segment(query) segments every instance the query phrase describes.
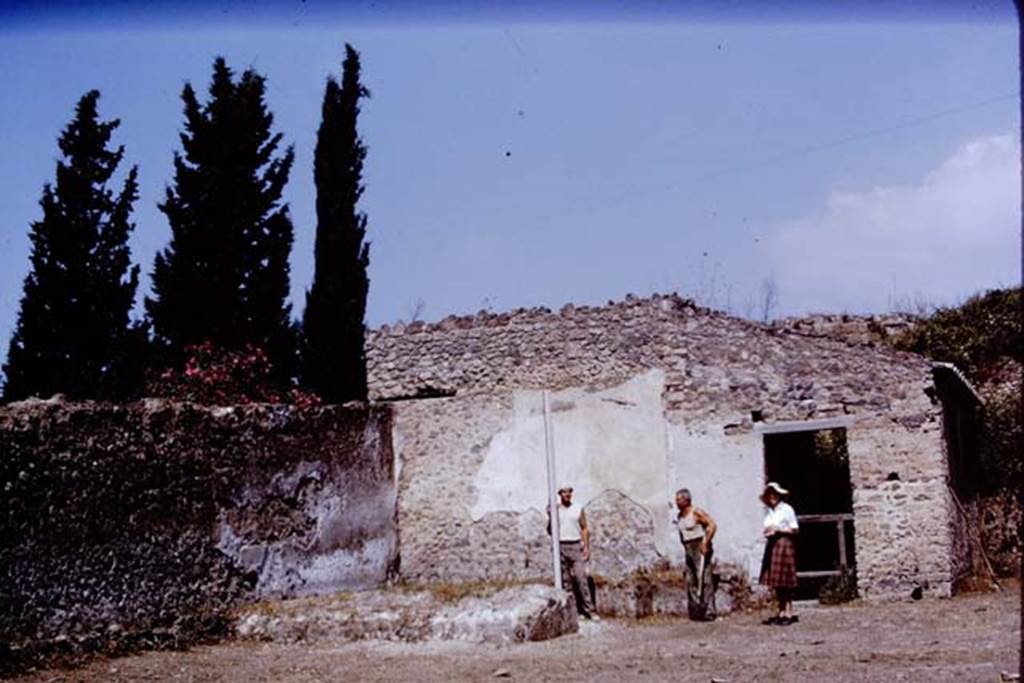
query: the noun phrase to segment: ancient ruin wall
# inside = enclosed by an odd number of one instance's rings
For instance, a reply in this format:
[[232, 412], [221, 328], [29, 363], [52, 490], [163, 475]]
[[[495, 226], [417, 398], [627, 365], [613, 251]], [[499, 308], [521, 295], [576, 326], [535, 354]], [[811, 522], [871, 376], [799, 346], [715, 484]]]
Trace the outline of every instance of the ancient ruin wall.
[[919, 316], [903, 313], [892, 313], [879, 315], [823, 314], [786, 318], [772, 322], [772, 328], [784, 330], [810, 337], [824, 337], [840, 340], [850, 344], [871, 346], [883, 344], [910, 330], [923, 319]]
[[[760, 514], [755, 495], [764, 455], [754, 424], [841, 416], [848, 420], [859, 579], [863, 594], [873, 596], [904, 594], [919, 585], [936, 594], [948, 594], [951, 582], [952, 520], [941, 431], [941, 410], [936, 401], [929, 363], [917, 356], [779, 328], [768, 328], [696, 307], [690, 302], [671, 295], [628, 300], [603, 307], [565, 307], [557, 314], [544, 309], [446, 319], [437, 324], [386, 327], [369, 335], [368, 352], [371, 395], [380, 400], [444, 395], [457, 398], [405, 402], [396, 424], [400, 440], [414, 444], [402, 466], [429, 470], [426, 480], [403, 474], [399, 496], [422, 496], [426, 504], [403, 518], [403, 539], [432, 537], [421, 555], [417, 541], [403, 540], [403, 568], [428, 577], [454, 570], [468, 575], [497, 571], [488, 558], [485, 570], [464, 557], [479, 539], [532, 537], [543, 519], [492, 510], [494, 530], [486, 519], [462, 520], [443, 496], [431, 500], [431, 494], [458, 480], [470, 502], [480, 492], [474, 478], [493, 439], [509, 431], [517, 391], [576, 388], [594, 394], [622, 386], [654, 369], [661, 373], [661, 413], [665, 423], [666, 501], [676, 485], [687, 484], [709, 505], [742, 507], [735, 521], [743, 537], [734, 539], [734, 554], [751, 562], [760, 550], [755, 518]], [[510, 538], [513, 550], [491, 549], [486, 558], [514, 553], [507, 566], [534, 567], [543, 560], [543, 539], [517, 544]], [[657, 530], [668, 510], [641, 506]], [[646, 538], [634, 546], [635, 557], [648, 558], [651, 545]], [[446, 416], [452, 410], [466, 413], [467, 430]], [[636, 502], [638, 491], [612, 489]], [[448, 443], [475, 434], [473, 443]]]
[[765, 420], [805, 419], [855, 413], [892, 413], [893, 404], [909, 393], [917, 394], [931, 382], [927, 361], [911, 354], [851, 344], [825, 336], [819, 337], [768, 327], [701, 308], [675, 295], [656, 295], [647, 299], [632, 298], [603, 307], [564, 307], [557, 314], [545, 309], [523, 309], [508, 313], [446, 318], [438, 323], [385, 326], [368, 334], [367, 355], [371, 399], [498, 393], [514, 389], [607, 388], [656, 367], [665, 371], [665, 407], [681, 421], [691, 423], [732, 418], [750, 424], [750, 410], [762, 410]]
[[[395, 406], [396, 454], [400, 465], [398, 514], [401, 531], [401, 576], [416, 582], [492, 579], [533, 580], [551, 577], [550, 541], [546, 531], [547, 488], [541, 398], [538, 392], [523, 391], [494, 397], [472, 396], [404, 402]], [[663, 513], [667, 499], [663, 423], [652, 425], [652, 419], [660, 420], [660, 412], [638, 404], [653, 385], [653, 400], [658, 403], [657, 384], [648, 379], [626, 387], [592, 394], [567, 390], [555, 394], [552, 403], [556, 421], [554, 437], [559, 481], [571, 482], [593, 525], [595, 553], [591, 564], [595, 575], [619, 579], [637, 568], [654, 564], [670, 547], [664, 541], [666, 515], [651, 515], [651, 508]]]
[[0, 486], [4, 501], [0, 530], [6, 544], [0, 559], [0, 647], [17, 659], [139, 643], [178, 644], [219, 626], [233, 603], [263, 596], [289, 596], [376, 585], [385, 578], [395, 554], [393, 459], [388, 408], [332, 407], [305, 409], [272, 405], [216, 408], [158, 402], [117, 405], [31, 401], [0, 407]]

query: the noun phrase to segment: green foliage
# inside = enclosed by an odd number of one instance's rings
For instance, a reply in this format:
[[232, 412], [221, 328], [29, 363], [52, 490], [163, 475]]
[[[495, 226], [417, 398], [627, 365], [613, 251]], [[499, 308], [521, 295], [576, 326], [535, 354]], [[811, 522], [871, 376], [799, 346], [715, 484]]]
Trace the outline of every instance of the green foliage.
[[366, 364], [364, 346], [365, 327], [364, 322], [368, 285], [368, 245], [365, 241], [367, 216], [356, 208], [363, 191], [362, 173], [366, 149], [357, 132], [360, 99], [369, 96], [369, 91], [361, 84], [359, 54], [347, 44], [341, 87], [332, 77], [327, 80], [322, 107], [322, 118], [315, 151], [314, 176], [317, 192], [317, 220], [314, 279], [304, 309], [301, 377], [303, 385], [315, 391], [329, 401], [365, 400], [367, 393]]
[[1024, 483], [1024, 467], [1021, 456], [1024, 451], [1024, 433], [1022, 429], [1021, 378], [1021, 364], [1024, 360], [1024, 335], [1022, 331], [1022, 287], [991, 291], [971, 298], [959, 307], [939, 309], [930, 317], [896, 339], [893, 344], [898, 348], [923, 354], [935, 360], [955, 363], [978, 388], [986, 403], [982, 416], [980, 459], [986, 489], [1014, 488]]
[[287, 204], [281, 198], [294, 158], [291, 147], [278, 154], [282, 134], [272, 132], [273, 117], [265, 104], [265, 79], [250, 68], [236, 80], [222, 58], [216, 59], [207, 103], [201, 104], [189, 83], [183, 89], [185, 128], [180, 136], [182, 151], [174, 155], [175, 180], [160, 208], [168, 218], [172, 233], [171, 243], [156, 257], [153, 273], [153, 296], [145, 301], [157, 343], [168, 353], [168, 363], [178, 362], [185, 347], [210, 341], [219, 348], [241, 350], [249, 345], [267, 350], [275, 380], [284, 387], [295, 374], [297, 333], [290, 319], [288, 259], [294, 234]]
[[934, 314], [894, 340], [896, 348], [923, 354], [937, 361], [954, 363], [974, 382], [984, 381], [988, 367], [1003, 357], [1010, 357], [1020, 362], [1024, 361], [1024, 335], [1022, 331], [1022, 310], [1021, 287], [996, 290], [972, 297], [959, 307], [940, 308]]
[[814, 432], [814, 457], [830, 462], [834, 466], [848, 468], [849, 459], [847, 446], [846, 433], [844, 429], [829, 429]]
[[127, 240], [134, 227], [129, 217], [138, 192], [136, 167], [129, 171], [119, 192], [114, 193], [112, 179], [124, 155], [123, 147], [111, 148], [109, 142], [119, 120], [99, 121], [97, 110], [99, 91], [92, 90], [79, 99], [74, 118], [58, 139], [62, 157], [56, 165], [56, 185], [45, 184], [40, 202], [44, 217], [31, 225], [31, 270], [26, 278], [16, 330], [11, 340], [5, 371], [4, 400], [15, 400], [31, 396], [48, 397], [59, 392], [75, 398], [118, 398], [130, 396], [140, 388], [146, 333], [129, 319], [138, 282], [138, 266], [132, 266]]
[[983, 444], [981, 452], [982, 463], [989, 489], [1000, 489], [1019, 490], [1024, 483], [1024, 428], [1022, 428], [1022, 410], [1021, 385], [1018, 377], [1018, 382], [997, 385], [985, 392], [985, 407], [983, 421]]
[[165, 368], [147, 381], [146, 395], [209, 405], [229, 405], [255, 403], [291, 403], [304, 407], [319, 405], [320, 401], [315, 395], [295, 389], [284, 391], [273, 381], [271, 364], [266, 354], [259, 348], [249, 345], [237, 350], [224, 350], [209, 342], [186, 347], [182, 364], [178, 367]]
[[822, 586], [819, 591], [819, 603], [827, 605], [834, 605], [852, 601], [858, 597], [856, 573], [843, 565], [840, 569], [840, 574], [829, 578]]

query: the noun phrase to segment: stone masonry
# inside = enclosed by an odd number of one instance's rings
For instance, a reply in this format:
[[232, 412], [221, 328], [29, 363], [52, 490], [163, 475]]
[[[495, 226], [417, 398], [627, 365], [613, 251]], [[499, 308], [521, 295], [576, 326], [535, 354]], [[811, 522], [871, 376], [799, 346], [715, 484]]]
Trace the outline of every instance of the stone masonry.
[[535, 309], [447, 318], [437, 323], [385, 326], [367, 335], [370, 398], [396, 402], [394, 439], [399, 473], [398, 507], [402, 574], [413, 579], [537, 578], [550, 570], [544, 517], [543, 446], [538, 390], [552, 389], [556, 404], [556, 452], [574, 467], [560, 476], [572, 476], [590, 515], [625, 528], [614, 538], [595, 539], [595, 562], [613, 578], [667, 560], [678, 561], [678, 546], [669, 529], [671, 492], [684, 481], [722, 523], [718, 559], [752, 576], [760, 559], [760, 505], [755, 497], [763, 483], [762, 427], [839, 417], [847, 431], [854, 504], [858, 585], [866, 597], [905, 595], [918, 585], [931, 595], [949, 595], [952, 583], [952, 545], [956, 526], [949, 492], [941, 413], [929, 363], [920, 357], [867, 343], [794, 329], [794, 325], [764, 326], [703, 308], [676, 295], [658, 295], [591, 307], [564, 306], [559, 312]]
[[857, 345], [878, 345], [911, 329], [922, 319], [918, 316], [904, 313], [892, 313], [883, 315], [818, 314], [809, 316], [787, 318], [773, 322], [772, 327], [811, 337], [826, 337], [838, 339]]
[[[367, 343], [371, 398], [378, 400], [503, 392], [514, 388], [555, 389], [568, 387], [607, 388], [654, 367], [666, 371], [665, 408], [678, 421], [693, 422], [708, 416], [730, 416], [749, 424], [749, 409], [766, 409], [765, 419], [802, 419], [868, 412], [892, 413], [893, 403], [906, 399], [908, 385], [930, 384], [929, 363], [916, 356], [886, 349], [854, 346], [829, 336], [813, 337], [785, 328], [775, 329], [702, 308], [673, 294], [647, 299], [630, 298], [604, 307], [563, 307], [558, 314], [542, 308], [499, 314], [482, 312], [474, 316], [451, 316], [435, 324], [400, 324], [369, 332]], [[914, 414], [913, 421], [925, 416], [933, 406], [926, 398], [923, 413]]]
[[281, 405], [214, 407], [150, 400], [125, 405], [55, 400], [12, 403], [0, 408], [0, 487], [4, 503], [0, 517], [0, 536], [6, 540], [0, 556], [0, 671], [51, 657], [75, 657], [90, 651], [122, 652], [138, 647], [179, 646], [224, 630], [232, 606], [251, 600], [309, 595], [380, 585], [393, 565], [397, 541], [394, 521], [395, 497], [390, 412], [387, 406], [346, 405], [303, 408]]

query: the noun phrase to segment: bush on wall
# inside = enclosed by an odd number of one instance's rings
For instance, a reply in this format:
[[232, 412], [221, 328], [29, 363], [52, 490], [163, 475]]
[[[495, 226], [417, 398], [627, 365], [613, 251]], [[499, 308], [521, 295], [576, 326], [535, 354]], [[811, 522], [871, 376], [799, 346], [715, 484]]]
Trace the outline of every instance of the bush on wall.
[[1024, 449], [1024, 432], [1022, 428], [1021, 381], [1021, 365], [1024, 361], [1024, 318], [1022, 314], [1022, 287], [991, 291], [972, 297], [959, 307], [942, 308], [892, 341], [896, 348], [923, 354], [937, 361], [955, 363], [977, 387], [985, 402], [982, 424], [983, 443], [980, 455], [987, 487], [991, 489], [1014, 489], [1024, 483], [1024, 466], [1019, 455]]
[[271, 363], [267, 354], [257, 346], [247, 345], [238, 350], [225, 349], [208, 341], [186, 347], [183, 361], [177, 365], [152, 374], [147, 385], [146, 395], [210, 405], [261, 403], [291, 403], [301, 406], [319, 405], [321, 401], [315, 394], [292, 387], [282, 387], [274, 381]]

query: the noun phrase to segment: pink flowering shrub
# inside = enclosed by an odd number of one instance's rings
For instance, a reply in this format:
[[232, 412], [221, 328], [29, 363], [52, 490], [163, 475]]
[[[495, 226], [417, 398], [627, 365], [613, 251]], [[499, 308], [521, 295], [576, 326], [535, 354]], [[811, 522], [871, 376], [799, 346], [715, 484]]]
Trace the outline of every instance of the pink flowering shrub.
[[184, 360], [180, 366], [167, 368], [151, 375], [146, 387], [146, 395], [209, 405], [223, 405], [257, 403], [288, 403], [303, 407], [320, 405], [321, 401], [317, 395], [295, 388], [282, 387], [272, 380], [270, 360], [261, 348], [249, 344], [238, 350], [223, 349], [209, 341], [185, 347]]

